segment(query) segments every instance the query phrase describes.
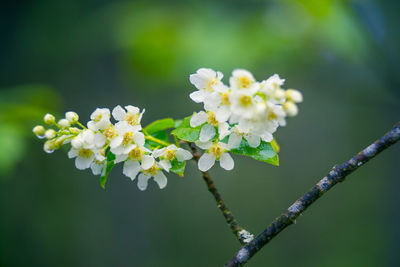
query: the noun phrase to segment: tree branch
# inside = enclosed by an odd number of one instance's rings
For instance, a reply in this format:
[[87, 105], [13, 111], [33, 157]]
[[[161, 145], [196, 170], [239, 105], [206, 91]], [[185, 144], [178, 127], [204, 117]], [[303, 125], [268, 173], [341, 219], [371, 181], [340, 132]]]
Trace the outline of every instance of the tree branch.
[[374, 157], [382, 151], [397, 142], [400, 138], [400, 121], [386, 134], [353, 157], [348, 161], [341, 165], [334, 166], [327, 176], [322, 179], [304, 195], [294, 203], [282, 214], [278, 217], [261, 233], [252, 241], [248, 244], [242, 247], [230, 261], [224, 266], [241, 266], [245, 263], [274, 237], [287, 227], [294, 223], [297, 217], [308, 208], [308, 207], [339, 182], [343, 182], [347, 176]]
[[[206, 172], [202, 172], [202, 176], [206, 184], [209, 191], [214, 197], [217, 203], [218, 208], [219, 208], [223, 215], [227, 223], [231, 229], [233, 234], [234, 234], [242, 245], [247, 243], [244, 242], [244, 238], [240, 232], [244, 230], [238, 223], [230, 211], [225, 204], [210, 175], [208, 171]], [[200, 155], [194, 143], [189, 143], [189, 145], [193, 153], [193, 159], [197, 162], [199, 161]]]

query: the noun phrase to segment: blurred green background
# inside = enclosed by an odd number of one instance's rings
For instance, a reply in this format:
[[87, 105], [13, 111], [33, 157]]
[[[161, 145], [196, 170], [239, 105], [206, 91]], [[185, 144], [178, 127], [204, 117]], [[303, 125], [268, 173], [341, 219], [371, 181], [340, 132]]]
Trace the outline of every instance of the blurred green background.
[[[356, 0], [206, 1], [78, 1], [22, 0], [3, 2], [0, 11], [0, 162], [0, 266], [221, 266], [240, 248], [224, 221], [193, 163], [189, 165], [185, 179], [170, 174], [167, 188], [160, 190], [152, 182], [146, 192], [140, 192], [135, 183], [123, 176], [120, 168], [113, 169], [105, 192], [99, 185], [98, 179], [88, 171], [78, 171], [62, 150], [48, 156], [31, 131], [47, 111], [62, 115], [64, 111], [75, 110], [85, 122], [95, 108], [132, 104], [146, 109], [143, 124], [165, 117], [180, 118], [202, 108], [187, 97], [194, 89], [187, 77], [201, 67], [209, 67], [225, 72], [225, 82], [234, 68], [247, 68], [260, 81], [277, 72], [286, 80], [285, 86], [302, 90], [305, 100], [300, 106], [300, 113], [275, 135], [281, 146], [280, 168], [235, 155], [235, 170], [227, 172], [215, 167], [211, 172], [225, 200], [241, 224], [253, 233], [257, 233], [328, 172], [334, 164], [343, 162], [387, 131], [400, 118], [399, 1]], [[395, 146], [376, 158], [322, 198], [291, 226], [253, 258], [247, 266], [399, 266], [400, 217], [397, 213], [400, 181], [398, 168], [400, 147]]]

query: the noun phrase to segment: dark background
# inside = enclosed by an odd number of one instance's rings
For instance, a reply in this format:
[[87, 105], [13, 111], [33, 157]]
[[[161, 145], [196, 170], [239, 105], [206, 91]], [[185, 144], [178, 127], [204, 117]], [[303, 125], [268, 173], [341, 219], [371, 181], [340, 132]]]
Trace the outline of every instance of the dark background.
[[[300, 89], [305, 96], [298, 117], [289, 120], [287, 126], [278, 130], [275, 136], [281, 146], [280, 168], [235, 155], [235, 170], [228, 172], [215, 166], [211, 171], [217, 186], [240, 223], [256, 234], [328, 172], [334, 164], [343, 162], [387, 131], [400, 118], [399, 36], [399, 1], [284, 0], [280, 1], [63, 1], [3, 1], [0, 10], [0, 266], [222, 266], [239, 247], [207, 190], [194, 163], [189, 164], [185, 178], [169, 175], [168, 186], [160, 191], [153, 182], [145, 192], [138, 191], [136, 183], [123, 176], [120, 167], [113, 170], [105, 192], [99, 185], [98, 179], [88, 171], [78, 171], [64, 150], [48, 155], [30, 131], [48, 111], [61, 117], [65, 111], [75, 110], [84, 122], [95, 108], [131, 104], [146, 109], [143, 125], [162, 117], [181, 118], [203, 108], [187, 97], [194, 88], [187, 77], [202, 66], [224, 71], [226, 83], [232, 70], [239, 67], [249, 69], [259, 81], [275, 73], [286, 79], [285, 86]], [[250, 261], [249, 266], [399, 266], [398, 254], [400, 237], [398, 208], [400, 183], [398, 167], [400, 148], [395, 146], [366, 165], [318, 201], [292, 226], [282, 233]]]

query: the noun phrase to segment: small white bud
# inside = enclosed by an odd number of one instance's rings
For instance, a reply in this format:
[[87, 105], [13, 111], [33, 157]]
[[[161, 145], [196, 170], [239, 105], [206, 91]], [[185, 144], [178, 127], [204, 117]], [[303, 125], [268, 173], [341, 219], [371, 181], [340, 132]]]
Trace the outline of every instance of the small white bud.
[[83, 144], [83, 140], [82, 140], [81, 136], [77, 136], [75, 137], [71, 140], [71, 144], [73, 148], [78, 149], [82, 148]]
[[62, 128], [68, 128], [70, 126], [70, 122], [66, 119], [62, 119], [58, 121], [58, 125]]
[[45, 137], [45, 128], [43, 126], [39, 125], [38, 125], [33, 128], [33, 132], [37, 137], [41, 139]]
[[299, 103], [303, 101], [303, 97], [301, 93], [297, 90], [292, 89], [288, 89], [286, 92], [286, 94], [287, 100], [292, 101], [296, 103]]
[[298, 113], [298, 108], [296, 104], [290, 101], [283, 103], [283, 107], [286, 112], [288, 116], [293, 117], [297, 115]]
[[275, 90], [274, 95], [275, 98], [280, 99], [285, 97], [285, 90], [284, 90], [280, 88], [279, 88]]
[[53, 143], [52, 141], [47, 141], [44, 143], [43, 150], [47, 153], [53, 153], [55, 149], [54, 150]]
[[69, 129], [71, 133], [79, 134], [80, 133], [80, 129], [79, 129], [75, 127], [70, 127]]
[[53, 125], [55, 122], [55, 118], [51, 113], [50, 115], [49, 113], [45, 115], [44, 118], [44, 122], [49, 125]]
[[45, 137], [48, 139], [53, 139], [56, 135], [56, 131], [52, 129], [48, 129], [45, 133]]
[[78, 114], [74, 112], [70, 111], [68, 112], [66, 112], [65, 115], [66, 119], [73, 124], [77, 122], [78, 122], [79, 118]]

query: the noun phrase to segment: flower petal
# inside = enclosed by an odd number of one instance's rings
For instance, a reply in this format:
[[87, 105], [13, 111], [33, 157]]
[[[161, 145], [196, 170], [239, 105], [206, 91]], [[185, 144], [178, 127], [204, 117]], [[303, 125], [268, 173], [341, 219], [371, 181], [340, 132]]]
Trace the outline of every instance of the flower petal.
[[215, 136], [216, 132], [215, 127], [209, 124], [206, 124], [201, 128], [199, 140], [202, 142], [205, 142], [210, 140]]
[[176, 159], [179, 161], [181, 161], [190, 160], [193, 156], [190, 152], [184, 149], [180, 148], [178, 148], [175, 155], [176, 155]]
[[78, 156], [78, 152], [79, 150], [72, 148], [71, 149], [68, 153], [68, 157], [70, 158], [74, 158]]
[[160, 189], [166, 188], [165, 187], [167, 184], [167, 179], [163, 172], [160, 170], [159, 172], [158, 170], [154, 176], [154, 180], [158, 185]]
[[204, 172], [209, 170], [215, 163], [216, 158], [215, 155], [213, 155], [209, 153], [204, 153], [200, 158], [198, 162], [198, 166], [199, 170]]
[[117, 106], [113, 109], [112, 114], [115, 120], [119, 121], [123, 121], [126, 115], [126, 111], [119, 105]]
[[127, 105], [129, 106], [125, 106], [126, 109], [129, 113], [134, 114], [138, 114], [140, 110], [139, 108], [131, 105]]
[[246, 134], [245, 138], [250, 146], [256, 148], [259, 146], [261, 141], [259, 136], [251, 134], [247, 135]]
[[163, 161], [162, 159], [159, 163], [159, 164], [162, 168], [168, 172], [169, 172], [169, 171], [172, 166], [170, 161], [165, 159]]
[[142, 169], [145, 170], [149, 169], [150, 168], [154, 165], [155, 161], [153, 157], [149, 155], [143, 155], [142, 158]]
[[152, 177], [150, 175], [141, 173], [140, 175], [139, 173], [138, 181], [137, 185], [140, 190], [142, 191], [146, 190], [148, 184], [148, 180]]
[[130, 178], [133, 181], [136, 177], [139, 172], [141, 167], [140, 168], [140, 163], [136, 160], [128, 160], [124, 163], [123, 170], [123, 174]]
[[239, 147], [242, 140], [242, 136], [237, 134], [234, 131], [229, 137], [228, 141], [228, 145], [230, 149], [234, 149]]
[[207, 113], [203, 111], [199, 111], [201, 112], [196, 113], [191, 117], [190, 121], [190, 125], [191, 127], [195, 127], [199, 126], [203, 124], [207, 121], [208, 117]]
[[206, 95], [205, 91], [201, 90], [199, 91], [195, 91], [189, 94], [190, 97], [194, 102], [199, 103], [203, 102], [206, 96]]
[[133, 139], [135, 143], [139, 146], [144, 146], [145, 142], [145, 138], [143, 133], [141, 132], [137, 132], [133, 135]]
[[230, 154], [228, 153], [223, 153], [220, 158], [220, 165], [223, 169], [228, 170], [232, 170], [234, 167], [234, 162]]
[[100, 133], [96, 133], [94, 137], [94, 142], [96, 147], [101, 148], [105, 144], [106, 140], [105, 136], [104, 135]]
[[76, 157], [75, 161], [75, 165], [77, 169], [82, 170], [89, 168], [94, 159], [94, 154], [88, 158], [80, 157], [81, 156]]

